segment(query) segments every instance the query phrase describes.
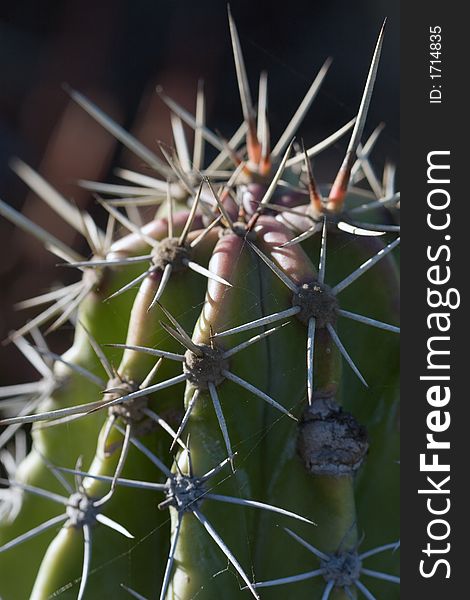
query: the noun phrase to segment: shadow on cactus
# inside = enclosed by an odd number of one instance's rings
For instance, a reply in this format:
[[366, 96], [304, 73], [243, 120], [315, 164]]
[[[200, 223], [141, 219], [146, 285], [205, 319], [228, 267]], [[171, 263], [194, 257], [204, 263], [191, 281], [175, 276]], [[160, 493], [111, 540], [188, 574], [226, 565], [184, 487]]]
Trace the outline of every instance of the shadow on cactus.
[[[234, 598], [297, 599], [398, 598], [398, 565], [398, 273], [394, 256], [399, 230], [393, 213], [400, 203], [390, 164], [379, 179], [369, 158], [382, 126], [362, 144], [364, 127], [380, 58], [384, 28], [379, 35], [356, 118], [315, 146], [306, 149], [295, 137], [331, 65], [326, 61], [277, 143], [271, 149], [267, 108], [267, 75], [261, 74], [256, 108], [253, 104], [237, 29], [229, 12], [229, 23], [244, 123], [227, 140], [206, 126], [204, 90], [199, 85], [194, 116], [158, 89], [171, 114], [175, 150], [161, 146], [161, 157], [141, 144], [79, 92], [68, 90], [73, 100], [148, 165], [153, 175], [120, 169], [123, 185], [84, 181], [109, 216], [105, 232], [20, 160], [13, 161], [14, 171], [88, 241], [92, 256], [87, 260], [1, 201], [0, 214], [41, 240], [46, 248], [82, 275], [78, 282], [22, 302], [22, 308], [43, 307], [42, 312], [9, 337], [42, 376], [40, 381], [0, 388], [2, 462], [8, 478], [0, 481], [0, 594], [4, 600], [111, 597], [174, 600]], [[311, 159], [350, 133], [348, 148], [333, 185], [318, 185]], [[70, 321], [75, 327], [74, 345], [61, 357], [50, 350], [40, 329], [51, 321], [48, 331]], [[141, 207], [155, 206], [156, 217], [143, 225]], [[32, 448], [26, 453], [23, 425], [32, 424]], [[219, 152], [209, 165], [204, 162], [206, 143]], [[187, 127], [194, 129], [194, 148], [186, 140]]]

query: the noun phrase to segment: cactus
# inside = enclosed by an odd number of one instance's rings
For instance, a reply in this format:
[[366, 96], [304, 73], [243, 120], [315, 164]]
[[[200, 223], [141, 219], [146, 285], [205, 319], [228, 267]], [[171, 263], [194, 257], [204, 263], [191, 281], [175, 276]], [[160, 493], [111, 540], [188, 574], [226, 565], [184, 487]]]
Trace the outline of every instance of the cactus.
[[[384, 30], [380, 31], [356, 119], [308, 150], [294, 138], [330, 67], [326, 61], [278, 142], [270, 149], [266, 76], [261, 74], [257, 110], [253, 105], [235, 20], [228, 14], [244, 122], [228, 141], [205, 124], [203, 88], [198, 89], [195, 117], [158, 89], [170, 111], [176, 152], [161, 145], [162, 158], [135, 139], [79, 92], [68, 89], [73, 100], [148, 165], [153, 175], [121, 170], [123, 185], [84, 181], [80, 184], [95, 193], [109, 220], [105, 232], [19, 159], [12, 164], [17, 174], [88, 241], [92, 258], [83, 257], [1, 201], [0, 214], [41, 240], [66, 266], [82, 273], [78, 282], [24, 302], [23, 307], [49, 306], [9, 338], [41, 374], [40, 381], [0, 388], [3, 430], [0, 439], [5, 478], [0, 489], [0, 596], [5, 600], [64, 598], [157, 598], [167, 600], [254, 598], [345, 599], [398, 598], [398, 430], [398, 273], [396, 264], [399, 227], [391, 211], [399, 205], [392, 167], [386, 167], [383, 184], [377, 179], [369, 157], [381, 128], [361, 145], [369, 104], [379, 64]], [[345, 135], [350, 135], [345, 157], [331, 186], [317, 184], [312, 158]], [[41, 329], [55, 330], [70, 320], [75, 328], [73, 346], [61, 357], [50, 350]], [[142, 206], [157, 206], [156, 216], [144, 225], [134, 218]], [[205, 143], [219, 151], [212, 163], [204, 165]], [[32, 448], [27, 451], [23, 426], [31, 423]], [[191, 156], [183, 124], [195, 130]], [[364, 178], [371, 189], [356, 185]]]

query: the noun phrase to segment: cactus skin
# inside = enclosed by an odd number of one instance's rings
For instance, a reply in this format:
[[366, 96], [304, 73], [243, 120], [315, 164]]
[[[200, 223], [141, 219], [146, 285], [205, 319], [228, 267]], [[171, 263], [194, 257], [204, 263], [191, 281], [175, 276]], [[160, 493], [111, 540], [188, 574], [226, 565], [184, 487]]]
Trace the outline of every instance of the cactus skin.
[[[76, 522], [62, 505], [25, 488], [17, 517], [0, 522], [0, 596], [5, 600], [64, 598], [140, 597], [176, 600], [260, 597], [269, 600], [290, 598], [343, 600], [363, 596], [387, 599], [398, 598], [398, 553], [389, 552], [398, 533], [398, 342], [395, 332], [377, 328], [398, 321], [398, 273], [393, 253], [396, 227], [386, 207], [392, 205], [393, 183], [384, 184], [384, 198], [363, 228], [375, 221], [389, 233], [385, 244], [381, 237], [354, 235], [360, 225], [354, 215], [368, 194], [349, 194], [383, 36], [381, 32], [346, 157], [327, 199], [323, 200], [306, 157], [307, 180], [299, 183], [300, 172], [289, 166], [294, 144], [270, 155], [262, 106], [256, 124], [235, 23], [228, 15], [245, 120], [247, 156], [228, 151], [235, 163], [234, 175], [215, 192], [209, 180], [200, 181], [199, 167], [185, 164], [178, 119], [202, 130], [202, 101], [199, 93], [196, 120], [163, 95], [174, 112], [176, 155], [166, 156], [169, 166], [142, 149], [85, 98], [74, 91], [71, 97], [172, 184], [155, 218], [140, 229], [111, 207], [107, 210], [130, 231], [93, 257], [106, 263], [98, 269], [85, 261], [83, 281], [99, 272], [98, 283], [80, 302], [73, 346], [53, 367], [59, 384], [37, 409], [38, 413], [100, 401], [114, 403], [55, 425], [52, 415], [33, 425], [31, 452], [18, 468], [11, 488], [24, 484], [69, 497], [59, 479], [74, 480], [95, 508], [90, 521], [81, 515]], [[11, 548], [8, 542], [61, 513], [69, 515], [64, 522]], [[131, 540], [96, 518], [96, 514], [107, 516], [135, 537]], [[337, 310], [377, 319], [376, 327], [353, 321]], [[84, 534], [92, 532], [91, 561], [84, 566]], [[361, 266], [361, 275], [338, 293], [336, 286]], [[71, 367], [75, 365], [102, 379], [101, 387]], [[224, 152], [227, 147], [206, 128], [204, 135]], [[256, 321], [287, 310], [287, 316], [257, 325]], [[361, 552], [376, 548], [376, 552], [362, 565]], [[184, 431], [172, 442], [172, 436], [187, 415]], [[199, 478], [219, 464], [222, 468], [207, 480]], [[187, 482], [193, 492], [174, 488], [176, 481]], [[167, 431], [158, 425], [148, 410], [159, 414]], [[316, 577], [294, 577], [321, 568]], [[119, 292], [140, 275], [138, 286]], [[163, 182], [157, 182], [154, 188], [165, 197]], [[254, 335], [260, 337], [231, 353]], [[294, 514], [273, 513], [272, 506]], [[23, 564], [20, 579], [14, 565]], [[291, 576], [292, 582], [273, 582]], [[172, 246], [171, 256], [161, 249]]]

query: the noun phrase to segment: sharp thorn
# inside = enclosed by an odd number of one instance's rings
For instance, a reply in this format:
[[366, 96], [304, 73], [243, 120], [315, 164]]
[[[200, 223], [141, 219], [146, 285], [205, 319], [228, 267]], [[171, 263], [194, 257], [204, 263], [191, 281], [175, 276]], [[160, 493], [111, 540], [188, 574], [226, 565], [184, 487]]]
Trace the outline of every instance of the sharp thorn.
[[[217, 418], [224, 440], [228, 456], [233, 458], [233, 453], [232, 449], [229, 435], [226, 423], [221, 406], [216, 387], [212, 382], [209, 382], [208, 385], [211, 398]], [[232, 468], [233, 471], [233, 462], [231, 462]]]
[[209, 270], [194, 262], [195, 261], [185, 260], [185, 264], [192, 270], [200, 274], [221, 284], [230, 287], [234, 287], [230, 283], [221, 277]]
[[343, 163], [338, 173], [329, 195], [328, 204], [329, 209], [337, 211], [341, 208], [350, 182], [351, 170], [356, 159], [357, 148], [360, 143], [366, 120], [372, 94], [377, 72], [383, 42], [385, 21], [380, 32], [374, 52], [357, 117]]
[[374, 578], [386, 581], [397, 584], [401, 583], [400, 582], [400, 577], [387, 574], [373, 570], [368, 569], [366, 568], [362, 568], [361, 571], [364, 574], [373, 578]]
[[356, 366], [349, 354], [342, 343], [337, 333], [332, 325], [328, 322], [327, 327], [328, 331], [334, 342], [347, 362], [365, 387], [369, 387], [359, 370]]
[[259, 509], [283, 515], [302, 521], [309, 524], [314, 524], [313, 521], [287, 510], [261, 502], [228, 496], [210, 493], [206, 493], [205, 498], [216, 501], [240, 505], [246, 507]]
[[160, 600], [165, 600], [170, 582], [171, 574], [180, 533], [182, 522], [183, 517], [180, 513], [178, 516], [178, 520], [175, 531], [172, 537], [169, 554], [165, 570], [160, 596]]
[[226, 351], [223, 356], [224, 359], [228, 358], [233, 355], [243, 350], [253, 344], [269, 336], [273, 333], [288, 325], [291, 322], [289, 321], [280, 325], [272, 328], [262, 333], [257, 335], [242, 343]]
[[162, 175], [166, 177], [170, 173], [168, 169], [161, 159], [125, 130], [82, 94], [67, 86], [66, 90], [72, 99], [80, 106], [107, 131], [136, 155]]
[[215, 333], [214, 338], [227, 336], [245, 331], [251, 330], [251, 329], [267, 325], [293, 316], [302, 310], [297, 306], [295, 306], [290, 308], [250, 322], [224, 331]]
[[[113, 530], [130, 539], [134, 539], [134, 536], [124, 527], [112, 519], [102, 514], [96, 514], [96, 520], [105, 526]], [[113, 480], [114, 482], [114, 477]]]
[[255, 599], [259, 600], [259, 597], [244, 571], [234, 556], [215, 530], [210, 523], [200, 511], [194, 509], [193, 514], [199, 521], [209, 534], [245, 582]]
[[360, 582], [361, 581], [355, 579], [354, 584], [362, 593], [365, 597], [368, 600], [377, 600], [373, 594], [367, 589], [365, 585]]
[[172, 360], [183, 362], [184, 360], [184, 355], [178, 354], [157, 349], [155, 349], [137, 345], [119, 344], [105, 344], [110, 347], [126, 349], [149, 354], [154, 356], [166, 358]]
[[1, 553], [15, 547], [20, 544], [24, 542], [61, 523], [67, 519], [67, 515], [63, 514], [52, 518], [37, 526], [25, 533], [17, 537], [0, 547], [0, 553]]
[[287, 534], [289, 535], [318, 558], [321, 560], [328, 560], [328, 555], [322, 552], [314, 546], [302, 538], [297, 534], [288, 528], [284, 528]]
[[317, 94], [331, 65], [332, 61], [332, 58], [327, 58], [314, 80], [298, 108], [294, 114], [279, 140], [273, 149], [272, 156], [277, 156], [281, 154], [289, 142], [296, 133]]
[[347, 287], [366, 272], [379, 261], [395, 248], [401, 242], [399, 237], [382, 249], [374, 256], [366, 261], [357, 269], [332, 289], [332, 293], [336, 295]]
[[384, 323], [380, 321], [351, 312], [342, 309], [338, 309], [338, 314], [347, 318], [369, 325], [388, 331], [396, 333], [400, 333], [400, 329], [399, 327]]
[[160, 283], [156, 293], [149, 306], [147, 310], [148, 312], [153, 309], [154, 306], [158, 303], [162, 296], [170, 279], [173, 269], [171, 262], [165, 266], [163, 271], [161, 277]]
[[316, 319], [313, 317], [311, 317], [308, 322], [307, 349], [307, 382], [308, 402], [311, 407], [313, 402], [314, 382], [314, 349], [315, 335]]
[[283, 283], [290, 290], [295, 294], [298, 292], [298, 288], [296, 284], [270, 259], [258, 248], [251, 242], [247, 240], [247, 244]]
[[226, 370], [222, 371], [222, 373], [226, 378], [244, 388], [260, 398], [275, 408], [295, 421], [297, 421], [297, 418], [281, 405], [269, 396], [251, 384], [241, 378], [230, 372]]
[[[319, 154], [334, 144], [346, 134], [354, 125], [356, 119], [354, 118], [347, 123], [341, 128], [311, 148], [307, 149], [307, 155], [310, 159]], [[286, 164], [286, 168], [292, 167], [300, 162], [304, 161], [304, 154], [302, 153], [288, 160]]]
[[92, 533], [90, 525], [84, 523], [82, 527], [83, 532], [84, 544], [84, 548], [83, 565], [80, 586], [77, 598], [77, 600], [82, 600], [84, 595], [87, 583], [91, 564], [92, 546]]

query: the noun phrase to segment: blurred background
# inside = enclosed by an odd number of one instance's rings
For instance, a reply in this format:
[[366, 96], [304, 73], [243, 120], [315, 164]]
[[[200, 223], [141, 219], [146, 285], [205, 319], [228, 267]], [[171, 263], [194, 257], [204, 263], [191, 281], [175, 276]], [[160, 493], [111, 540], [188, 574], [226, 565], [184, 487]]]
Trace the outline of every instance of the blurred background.
[[[71, 102], [63, 88], [64, 82], [84, 93], [156, 153], [158, 140], [171, 144], [169, 111], [154, 92], [157, 85], [193, 113], [198, 78], [205, 80], [208, 125], [229, 138], [242, 120], [224, 0], [47, 0], [2, 0], [0, 10], [0, 197], [69, 245], [85, 251], [74, 231], [34, 196], [9, 168], [9, 160], [16, 155], [39, 171], [57, 189], [103, 222], [104, 216], [89, 193], [76, 186], [76, 179], [113, 180], [113, 168], [123, 165], [151, 175], [149, 168], [122, 148], [80, 108]], [[259, 72], [266, 68], [269, 76], [269, 115], [272, 141], [276, 141], [326, 58], [331, 55], [335, 61], [299, 133], [311, 146], [343, 125], [356, 114], [376, 38], [384, 16], [388, 16], [384, 48], [366, 129], [366, 136], [382, 121], [387, 123], [372, 160], [379, 174], [386, 158], [398, 162], [399, 142], [399, 0], [339, 1], [297, 0], [277, 7], [273, 1], [231, 1], [232, 12], [237, 24], [254, 97], [257, 89]], [[14, 303], [48, 290], [53, 283], [77, 280], [77, 274], [54, 268], [58, 261], [31, 238], [0, 218], [0, 340], [36, 313], [13, 310]], [[37, 375], [12, 345], [0, 348], [0, 386], [35, 379]], [[347, 143], [345, 138], [315, 162], [318, 181], [329, 182], [341, 162]], [[50, 346], [60, 353], [70, 342], [71, 327], [50, 335]]]

